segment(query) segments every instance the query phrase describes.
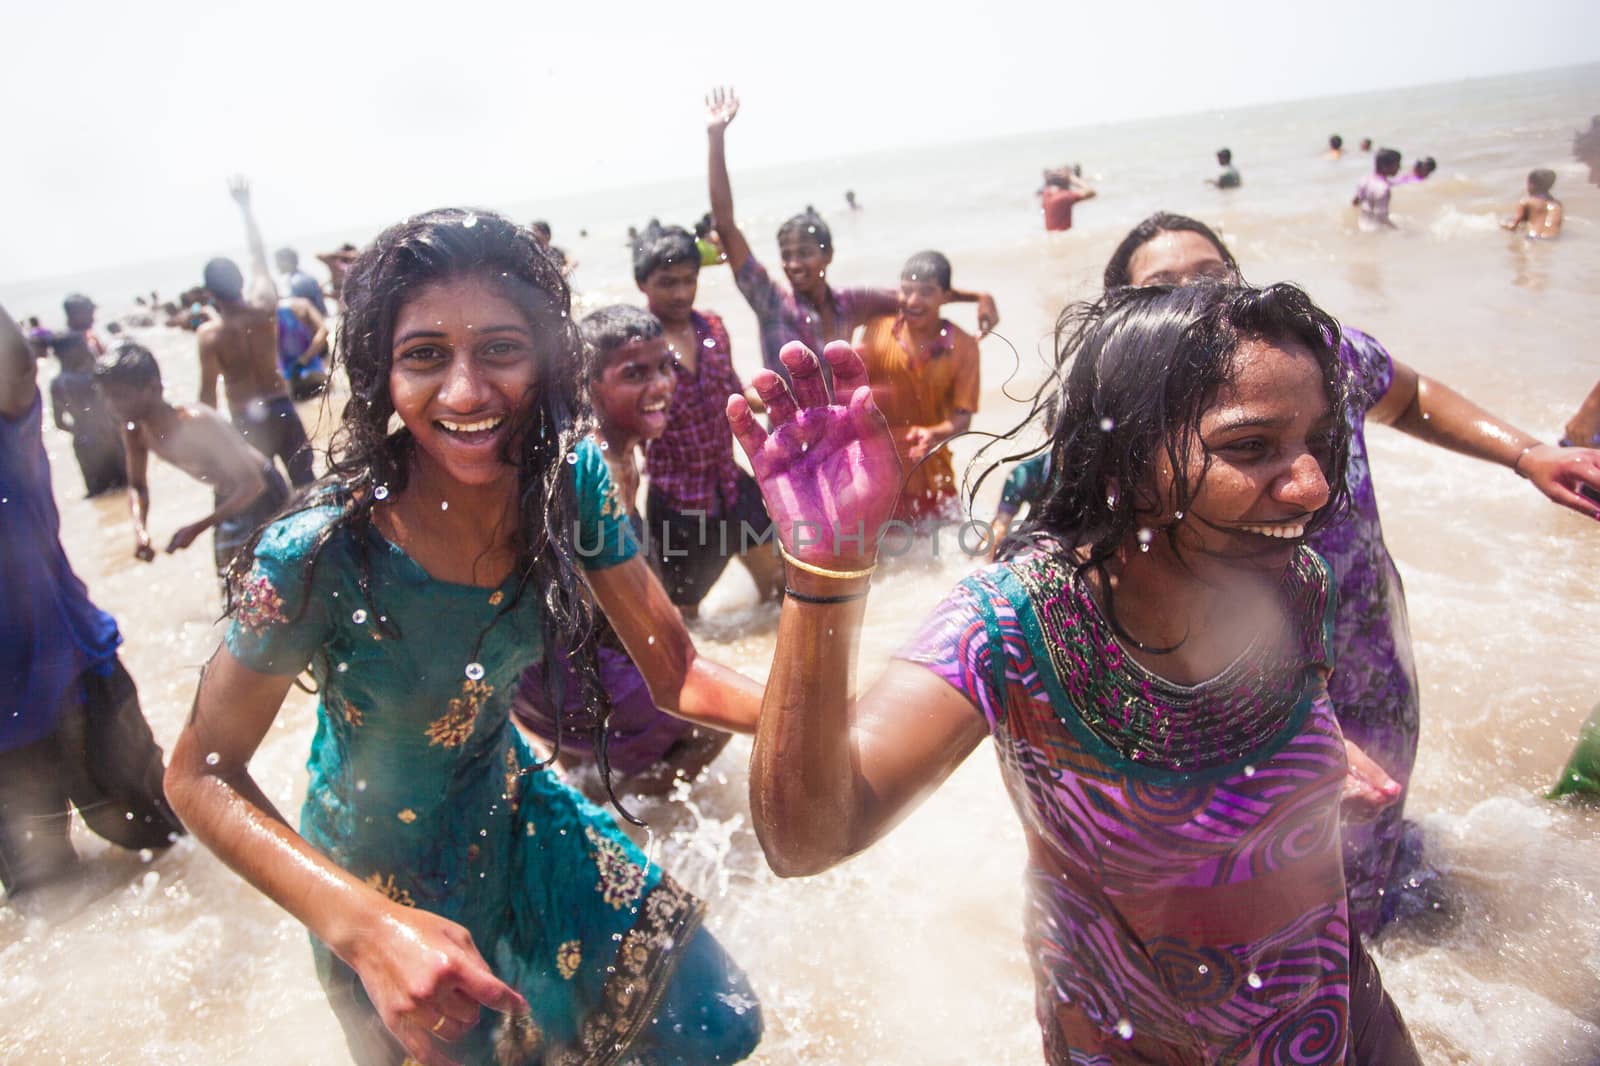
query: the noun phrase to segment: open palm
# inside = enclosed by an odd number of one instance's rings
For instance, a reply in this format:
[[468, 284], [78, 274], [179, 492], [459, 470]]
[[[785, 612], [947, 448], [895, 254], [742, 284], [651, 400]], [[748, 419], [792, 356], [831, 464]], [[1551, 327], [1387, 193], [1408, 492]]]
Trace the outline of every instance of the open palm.
[[724, 128], [731, 123], [736, 116], [740, 105], [736, 93], [730, 88], [716, 87], [706, 96], [707, 119], [708, 128], [719, 129]]
[[841, 341], [829, 345], [824, 354], [832, 370], [836, 395], [849, 398], [845, 403], [831, 402], [816, 356], [802, 344], [793, 341], [780, 355], [793, 380], [793, 392], [777, 374], [763, 370], [753, 381], [769, 412], [770, 432], [758, 424], [742, 396], [730, 397], [728, 412], [733, 432], [749, 459], [782, 546], [792, 557], [829, 569], [853, 569], [875, 557], [877, 537], [895, 508], [902, 482], [901, 465], [887, 423], [872, 400], [865, 367], [859, 355]]

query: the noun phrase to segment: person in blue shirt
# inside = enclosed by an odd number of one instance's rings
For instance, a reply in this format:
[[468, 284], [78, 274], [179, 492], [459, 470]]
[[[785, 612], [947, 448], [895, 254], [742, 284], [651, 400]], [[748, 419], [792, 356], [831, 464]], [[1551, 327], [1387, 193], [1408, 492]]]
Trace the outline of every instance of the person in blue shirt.
[[315, 307], [319, 315], [327, 315], [327, 308], [321, 285], [311, 275], [300, 269], [297, 251], [284, 246], [274, 253], [274, 261], [281, 278], [281, 289], [288, 297], [305, 299]]
[[9, 899], [70, 873], [78, 860], [69, 838], [71, 806], [75, 805], [90, 828], [110, 841], [130, 849], [163, 848], [184, 832], [162, 792], [163, 757], [141, 712], [135, 685], [116, 655], [121, 638], [114, 618], [95, 607], [64, 554], [42, 434], [36, 359], [10, 316], [0, 307], [0, 591], [0, 711], [0, 881]]

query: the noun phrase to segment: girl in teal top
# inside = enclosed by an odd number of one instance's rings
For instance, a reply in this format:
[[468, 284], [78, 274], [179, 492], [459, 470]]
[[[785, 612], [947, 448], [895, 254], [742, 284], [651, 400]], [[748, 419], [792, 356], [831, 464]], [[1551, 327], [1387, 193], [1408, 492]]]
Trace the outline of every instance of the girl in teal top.
[[[604, 730], [604, 694], [596, 682], [591, 632], [596, 602], [608, 613], [663, 708], [719, 729], [753, 730], [760, 689], [696, 655], [677, 614], [640, 558], [599, 452], [583, 435], [581, 344], [570, 322], [566, 283], [532, 236], [497, 216], [450, 210], [423, 215], [386, 230], [351, 271], [340, 351], [353, 391], [332, 448], [330, 476], [294, 511], [261, 530], [230, 573], [230, 629], [206, 671], [167, 778], [174, 806], [203, 842], [309, 927], [319, 974], [358, 1063], [735, 1063], [760, 1039], [760, 1012], [746, 980], [700, 923], [704, 906], [640, 853], [609, 817], [551, 775], [509, 722], [508, 708], [523, 668], [552, 648], [576, 647], [572, 667]], [[307, 670], [321, 695], [299, 835], [272, 807], [246, 767], [294, 678]]]

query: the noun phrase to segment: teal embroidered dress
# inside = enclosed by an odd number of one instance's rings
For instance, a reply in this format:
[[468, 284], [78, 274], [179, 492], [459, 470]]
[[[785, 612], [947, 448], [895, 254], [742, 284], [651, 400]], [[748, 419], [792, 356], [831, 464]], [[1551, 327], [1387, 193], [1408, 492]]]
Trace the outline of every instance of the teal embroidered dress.
[[[509, 721], [508, 708], [523, 669], [541, 655], [539, 589], [518, 589], [517, 574], [494, 590], [439, 581], [373, 530], [361, 546], [350, 528], [335, 529], [319, 552], [314, 547], [338, 514], [327, 505], [284, 517], [265, 531], [225, 641], [235, 658], [256, 671], [277, 674], [311, 673], [321, 694], [300, 833], [333, 861], [394, 901], [441, 915], [466, 927], [493, 970], [529, 1000], [543, 1051], [526, 1062], [602, 1064], [633, 1056], [648, 1062], [737, 1062], [759, 1038], [759, 1012], [743, 978], [707, 933], [697, 932], [704, 906], [646, 859], [605, 814], [544, 770]], [[604, 459], [585, 441], [575, 463], [583, 564], [594, 570], [628, 561], [638, 548], [614, 501]], [[384, 1030], [353, 973], [316, 942], [317, 968], [359, 1061], [397, 1061], [398, 1047]], [[448, 1052], [467, 1062], [490, 1061], [496, 1013], [486, 1010], [481, 1025]], [[361, 593], [362, 551], [370, 574], [371, 599]]]

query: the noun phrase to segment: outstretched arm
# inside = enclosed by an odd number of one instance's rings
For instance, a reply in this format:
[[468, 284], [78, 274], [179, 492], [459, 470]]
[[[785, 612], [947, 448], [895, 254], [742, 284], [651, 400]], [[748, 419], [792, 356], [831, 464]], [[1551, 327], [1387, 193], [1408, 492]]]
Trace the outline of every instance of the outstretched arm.
[[730, 268], [736, 273], [750, 256], [750, 249], [734, 218], [733, 200], [725, 155], [725, 131], [739, 111], [739, 100], [732, 90], [718, 87], [706, 98], [709, 152], [708, 165], [709, 192], [714, 226], [721, 240]]
[[1481, 408], [1445, 384], [1418, 374], [1413, 368], [1395, 360], [1393, 380], [1387, 392], [1369, 412], [1368, 419], [1390, 425], [1424, 441], [1510, 469], [1529, 480], [1551, 500], [1593, 518], [1600, 518], [1600, 505], [1580, 494], [1580, 487], [1586, 485], [1600, 492], [1600, 451], [1587, 448], [1561, 449], [1544, 443]]
[[31, 407], [37, 388], [37, 359], [16, 322], [4, 307], [0, 305], [0, 416], [18, 418]]
[[945, 303], [977, 303], [977, 313], [980, 339], [990, 333], [998, 324], [1000, 320], [997, 305], [989, 292], [971, 291], [952, 288], [948, 292]]
[[734, 671], [698, 656], [681, 616], [658, 579], [641, 558], [636, 557], [623, 564], [586, 573], [587, 579], [602, 610], [648, 685], [656, 706], [695, 723], [724, 731], [748, 734], [755, 732], [762, 696], [762, 687]]
[[192, 713], [177, 741], [165, 779], [166, 796], [191, 832], [235, 871], [294, 916], [358, 974], [381, 1019], [414, 1059], [428, 1066], [451, 1066], [440, 1042], [457, 1040], [477, 1023], [480, 1004], [502, 1011], [528, 1009], [521, 996], [494, 976], [461, 926], [428, 912], [395, 903], [331, 861], [293, 830], [249, 772], [249, 761], [277, 715], [293, 677], [259, 673], [245, 666], [224, 646], [205, 668]]
[[795, 382], [792, 394], [776, 374], [763, 370], [754, 379], [772, 420], [770, 434], [755, 421], [742, 397], [730, 397], [728, 411], [734, 434], [750, 459], [783, 546], [792, 559], [771, 674], [767, 682], [751, 765], [751, 802], [755, 828], [771, 868], [782, 877], [818, 873], [870, 845], [937, 787], [986, 735], [986, 723], [965, 697], [921, 667], [896, 661], [861, 699], [851, 698], [869, 572], [877, 552], [876, 534], [891, 515], [901, 474], [889, 430], [872, 401], [865, 366], [847, 344], [834, 343], [826, 351], [839, 397], [849, 397], [848, 405], [829, 405], [816, 357], [798, 343], [787, 346], [781, 355]]
[[247, 302], [256, 307], [270, 310], [277, 305], [277, 292], [268, 263], [264, 243], [252, 210], [249, 183], [242, 175], [229, 179], [229, 192], [242, 212], [251, 259], [251, 274], [246, 280], [245, 295]]

